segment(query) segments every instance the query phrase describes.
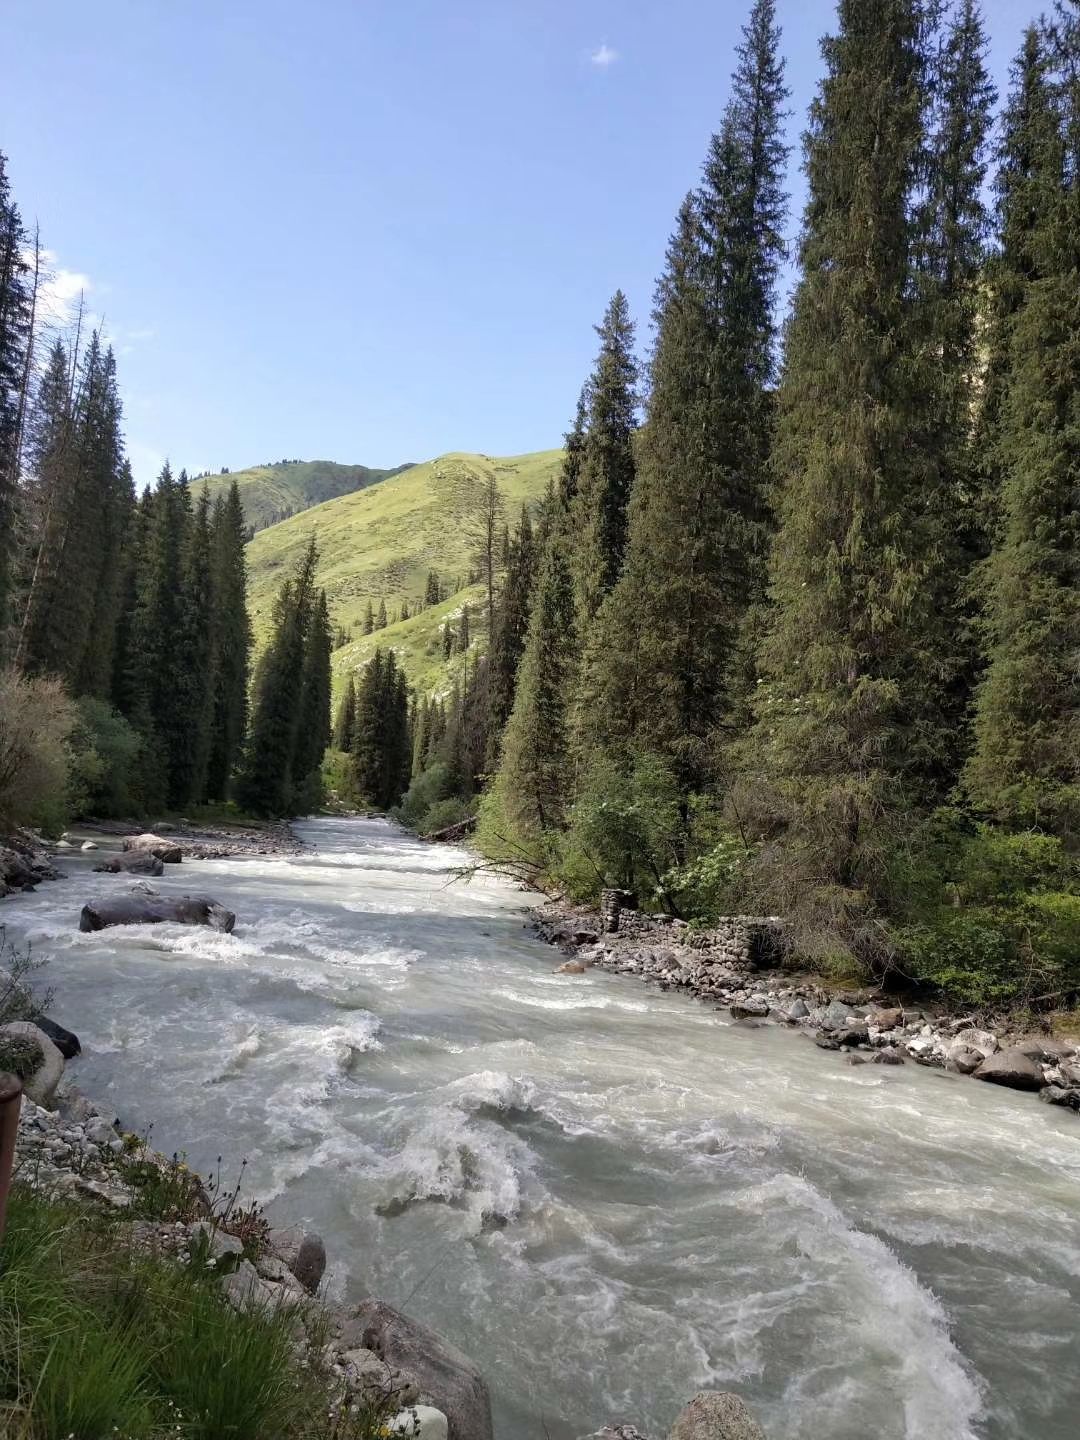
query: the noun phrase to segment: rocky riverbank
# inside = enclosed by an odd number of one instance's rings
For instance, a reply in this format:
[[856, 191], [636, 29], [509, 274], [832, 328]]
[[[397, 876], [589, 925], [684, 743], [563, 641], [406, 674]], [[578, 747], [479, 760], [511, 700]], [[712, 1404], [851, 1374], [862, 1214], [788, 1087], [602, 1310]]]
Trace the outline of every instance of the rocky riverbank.
[[536, 932], [568, 957], [559, 968], [564, 973], [582, 972], [591, 966], [637, 977], [665, 989], [677, 988], [729, 1012], [734, 1019], [746, 1025], [774, 1023], [805, 1033], [822, 1049], [838, 1052], [848, 1064], [913, 1062], [1038, 1095], [1042, 1101], [1080, 1111], [1080, 1041], [1018, 1031], [1015, 1026], [977, 1013], [937, 1013], [873, 989], [852, 990], [828, 987], [819, 978], [795, 974], [776, 965], [780, 947], [752, 942], [779, 922], [759, 917], [731, 917], [712, 930], [696, 930], [679, 920], [622, 910], [612, 931], [612, 915], [551, 901], [533, 911], [531, 923]]

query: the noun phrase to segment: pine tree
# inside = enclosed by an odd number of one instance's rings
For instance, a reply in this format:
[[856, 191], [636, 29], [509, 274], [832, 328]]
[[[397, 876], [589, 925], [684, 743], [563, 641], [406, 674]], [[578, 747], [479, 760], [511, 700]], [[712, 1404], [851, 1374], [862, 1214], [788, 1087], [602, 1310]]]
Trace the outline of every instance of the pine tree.
[[[965, 776], [972, 801], [1004, 823], [1017, 828], [1036, 826], [1070, 837], [1080, 821], [1080, 593], [1080, 343], [1080, 35], [1067, 14], [1058, 34], [1057, 72], [1027, 94], [1046, 108], [1027, 111], [1023, 186], [1029, 206], [1024, 233], [1027, 274], [1012, 314], [999, 436], [999, 452], [1003, 471], [1000, 538], [985, 570], [989, 666], [978, 696], [975, 749]], [[1031, 58], [1029, 35], [1023, 62], [1026, 70]]]
[[567, 563], [559, 545], [548, 545], [540, 570], [512, 712], [505, 733], [496, 794], [508, 824], [521, 838], [532, 839], [563, 822], [567, 800], [567, 677], [572, 665], [574, 614], [572, 581]]
[[589, 400], [588, 381], [579, 394], [574, 423], [571, 429], [564, 437], [564, 455], [554, 498], [563, 513], [567, 513], [577, 494], [586, 438]]
[[440, 603], [441, 595], [439, 579], [436, 571], [432, 570], [428, 572], [425, 591], [424, 604], [426, 608]]
[[335, 721], [333, 743], [338, 750], [348, 753], [352, 750], [355, 736], [357, 697], [354, 677], [350, 674], [346, 687], [339, 705]]
[[[802, 272], [788, 334], [776, 443], [779, 523], [771, 569], [772, 616], [764, 653], [753, 761], [774, 789], [788, 827], [783, 846], [786, 891], [776, 899], [805, 911], [821, 906], [844, 927], [865, 925], [866, 899], [880, 884], [886, 856], [913, 800], [905, 775], [921, 771], [936, 740], [920, 724], [924, 656], [936, 645], [934, 552], [941, 538], [929, 502], [938, 474], [917, 438], [934, 391], [920, 368], [919, 326], [912, 318], [914, 227], [912, 202], [924, 147], [924, 18], [919, 0], [840, 0], [838, 33], [823, 44], [827, 72], [813, 107], [805, 154], [809, 189], [801, 248]], [[868, 943], [860, 927], [855, 948]]]
[[302, 686], [297, 682], [304, 670], [308, 628], [312, 613], [318, 551], [313, 537], [294, 573], [283, 581], [273, 609], [271, 639], [257, 667], [253, 690], [253, 715], [242, 768], [235, 787], [240, 804], [258, 814], [271, 816], [291, 813], [295, 789], [294, 763], [301, 710]]
[[490, 670], [488, 684], [489, 722], [488, 769], [494, 768], [498, 758], [498, 747], [512, 708], [519, 665], [527, 631], [537, 562], [536, 551], [530, 515], [527, 507], [523, 505], [517, 531], [510, 544], [505, 581], [499, 601], [490, 652]]
[[655, 751], [675, 766], [684, 789], [698, 788], [711, 773], [716, 729], [725, 725], [742, 698], [741, 636], [749, 609], [762, 597], [769, 525], [765, 494], [771, 419], [769, 389], [773, 373], [774, 305], [785, 212], [783, 118], [786, 95], [772, 0], [756, 0], [741, 45], [731, 101], [707, 157], [700, 189], [683, 203], [656, 295], [648, 422], [642, 433], [630, 510], [626, 568], [589, 640], [575, 723], [581, 745]]
[[26, 238], [18, 210], [11, 196], [4, 155], [0, 151], [0, 659], [4, 655], [14, 556], [12, 547], [26, 377], [31, 340], [31, 313], [32, 295], [28, 267], [24, 257]]
[[400, 621], [404, 621], [410, 618], [410, 609], [407, 600], [402, 600], [399, 616]]
[[620, 290], [611, 298], [601, 325], [595, 328], [601, 345], [590, 380], [586, 385], [587, 407], [586, 426], [577, 468], [568, 539], [572, 545], [578, 633], [582, 634], [621, 572], [626, 543], [626, 514], [635, 471], [633, 443], [637, 425], [638, 366], [634, 353], [634, 328], [625, 294]]
[[362, 632], [365, 636], [372, 634], [375, 628], [375, 622], [374, 613], [371, 601], [369, 599], [366, 609], [363, 622]]
[[293, 781], [292, 807], [311, 810], [321, 803], [322, 791], [320, 770], [324, 753], [331, 739], [331, 639], [329, 615], [325, 591], [320, 589], [314, 599], [306, 628], [297, 732], [291, 765]]
[[442, 644], [444, 659], [448, 660], [453, 652], [454, 644], [454, 635], [448, 619], [444, 624], [442, 632]]
[[387, 627], [387, 612], [385, 603], [385, 599], [381, 599], [379, 608], [375, 622], [375, 630], [381, 630]]
[[174, 691], [171, 698], [170, 803], [181, 808], [206, 799], [207, 775], [217, 682], [218, 643], [217, 608], [214, 591], [209, 496], [203, 488], [185, 539], [182, 578], [182, 604], [179, 632], [173, 638]]
[[398, 802], [408, 783], [411, 758], [408, 730], [408, 693], [404, 675], [398, 668], [393, 652], [377, 650], [362, 673], [357, 692], [353, 771], [357, 794], [367, 803], [382, 809], [388, 809]]
[[247, 695], [252, 639], [246, 599], [245, 525], [238, 486], [233, 480], [225, 497], [216, 501], [211, 528], [211, 540], [217, 652], [211, 743], [207, 769], [207, 791], [210, 799], [227, 799], [232, 775], [239, 761], [247, 724]]

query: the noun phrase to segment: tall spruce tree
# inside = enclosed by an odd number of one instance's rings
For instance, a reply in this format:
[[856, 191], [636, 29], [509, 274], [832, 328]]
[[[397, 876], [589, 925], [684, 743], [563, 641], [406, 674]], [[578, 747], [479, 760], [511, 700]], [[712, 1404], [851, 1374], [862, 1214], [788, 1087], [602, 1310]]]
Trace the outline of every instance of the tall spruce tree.
[[612, 298], [596, 331], [601, 343], [592, 374], [584, 392], [588, 400], [580, 456], [567, 461], [576, 464], [575, 493], [569, 507], [569, 528], [566, 538], [572, 548], [578, 633], [582, 635], [621, 572], [626, 545], [627, 508], [634, 477], [634, 439], [637, 426], [638, 366], [634, 351], [634, 327], [625, 295], [619, 289]]
[[938, 532], [930, 501], [938, 474], [917, 438], [933, 391], [920, 367], [921, 337], [912, 313], [915, 190], [924, 146], [925, 20], [920, 0], [840, 0], [837, 33], [822, 44], [827, 71], [812, 111], [805, 152], [809, 190], [801, 247], [801, 274], [787, 340], [775, 457], [779, 522], [771, 569], [772, 616], [764, 650], [753, 767], [770, 781], [787, 825], [783, 846], [785, 889], [776, 902], [811, 910], [819, 903], [845, 927], [867, 913], [865, 901], [878, 887], [895, 830], [919, 795], [907, 776], [922, 769], [937, 737], [925, 734], [922, 659], [937, 644], [934, 571]]
[[299, 680], [304, 670], [306, 647], [314, 600], [314, 582], [318, 551], [313, 537], [293, 573], [284, 580], [274, 604], [271, 639], [257, 666], [254, 683], [252, 719], [242, 768], [235, 787], [239, 803], [257, 814], [273, 816], [291, 813], [294, 802], [294, 764], [303, 690]]
[[179, 632], [173, 637], [175, 686], [172, 698], [173, 722], [170, 726], [170, 802], [179, 807], [206, 799], [208, 766], [212, 739], [219, 645], [217, 597], [214, 588], [209, 495], [205, 488], [201, 491], [185, 541], [182, 577], [182, 605]]
[[357, 696], [354, 676], [350, 674], [337, 711], [334, 727], [333, 742], [336, 749], [348, 753], [352, 751], [355, 735], [357, 708]]
[[240, 758], [247, 723], [248, 683], [252, 640], [246, 600], [245, 525], [238, 486], [233, 480], [226, 495], [216, 501], [210, 530], [217, 639], [217, 657], [210, 750], [208, 759], [206, 787], [209, 798], [222, 801], [228, 797], [231, 778]]
[[10, 191], [4, 154], [0, 151], [0, 658], [4, 658], [9, 616], [9, 602], [15, 558], [13, 547], [15, 508], [28, 359], [31, 343], [31, 314], [32, 294], [29, 271], [24, 255], [26, 240], [21, 218]]
[[735, 706], [738, 645], [748, 608], [762, 596], [769, 527], [765, 500], [777, 274], [783, 252], [785, 146], [782, 131], [786, 92], [772, 0], [756, 0], [741, 44], [730, 104], [708, 154], [699, 191], [684, 202], [655, 299], [656, 341], [650, 368], [651, 390], [631, 502], [626, 568], [590, 639], [576, 719], [582, 742], [657, 752], [674, 767], [685, 790], [701, 786], [711, 771], [715, 732]]
[[502, 733], [511, 712], [520, 659], [524, 648], [536, 571], [536, 549], [529, 509], [523, 505], [517, 529], [510, 543], [504, 584], [499, 599], [489, 655], [490, 667], [488, 685], [489, 719], [488, 768], [493, 769], [497, 762]]
[[984, 571], [990, 663], [978, 697], [975, 748], [965, 778], [973, 802], [1014, 828], [1036, 826], [1073, 837], [1080, 819], [1080, 510], [1080, 156], [1080, 33], [1065, 11], [1050, 65], [1033, 67], [1030, 33], [1025, 44], [1023, 74], [1036, 68], [1041, 84], [1029, 87], [1025, 131], [1028, 141], [1024, 167], [1026, 276], [1012, 314], [998, 444], [1003, 474], [999, 541]]
[[325, 591], [320, 589], [314, 599], [306, 630], [298, 725], [292, 763], [294, 795], [292, 803], [295, 808], [312, 809], [321, 802], [322, 793], [320, 769], [324, 753], [331, 739], [331, 631]]
[[574, 609], [572, 579], [562, 547], [549, 543], [541, 565], [511, 714], [506, 730], [495, 792], [503, 818], [518, 837], [535, 841], [545, 831], [563, 824], [568, 798], [569, 778], [566, 761], [568, 736], [567, 713], [567, 681], [573, 665], [574, 643]]

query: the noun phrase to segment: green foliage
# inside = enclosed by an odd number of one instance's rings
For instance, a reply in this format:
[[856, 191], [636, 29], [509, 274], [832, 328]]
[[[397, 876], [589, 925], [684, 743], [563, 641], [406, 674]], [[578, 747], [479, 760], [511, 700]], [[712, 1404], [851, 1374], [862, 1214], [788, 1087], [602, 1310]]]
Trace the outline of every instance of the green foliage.
[[92, 696], [84, 696], [77, 704], [78, 722], [72, 736], [70, 786], [72, 808], [75, 814], [109, 818], [130, 817], [146, 812], [138, 781], [144, 768], [144, 741], [132, 725], [107, 702]]
[[594, 892], [599, 884], [613, 885], [636, 892], [640, 898], [671, 906], [674, 898], [664, 878], [680, 858], [686, 831], [681, 792], [674, 772], [662, 758], [652, 755], [637, 756], [627, 769], [601, 754], [593, 758], [571, 810], [566, 836], [560, 849], [560, 875], [575, 892]]
[[201, 477], [192, 482], [193, 496], [205, 489], [213, 505], [235, 486], [240, 499], [245, 527], [257, 532], [332, 499], [358, 492], [391, 478], [411, 467], [407, 465], [386, 470], [326, 461], [283, 460], [276, 463]]
[[0, 1072], [14, 1073], [24, 1080], [33, 1075], [42, 1064], [44, 1059], [44, 1053], [40, 1044], [32, 1035], [4, 1034], [0, 1036]]
[[393, 813], [404, 824], [419, 831], [427, 831], [426, 818], [433, 807], [451, 798], [454, 782], [450, 769], [444, 762], [436, 761], [423, 770], [413, 778], [401, 804]]
[[663, 883], [666, 891], [676, 897], [680, 911], [687, 919], [708, 923], [721, 915], [739, 911], [744, 901], [745, 874], [751, 855], [743, 838], [733, 832], [724, 835], [708, 848], [683, 864], [672, 868], [664, 877]]
[[48, 678], [25, 678], [11, 667], [0, 670], [0, 824], [38, 826], [54, 834], [63, 829], [69, 813], [69, 742], [78, 725], [78, 715], [60, 681]]
[[437, 801], [427, 810], [417, 827], [421, 835], [431, 835], [470, 818], [475, 808], [459, 796], [450, 796]]
[[376, 651], [361, 676], [356, 692], [355, 724], [352, 756], [354, 789], [361, 802], [386, 811], [399, 803], [407, 784], [412, 762], [412, 750], [408, 730], [408, 694], [404, 674], [399, 668], [393, 651]]

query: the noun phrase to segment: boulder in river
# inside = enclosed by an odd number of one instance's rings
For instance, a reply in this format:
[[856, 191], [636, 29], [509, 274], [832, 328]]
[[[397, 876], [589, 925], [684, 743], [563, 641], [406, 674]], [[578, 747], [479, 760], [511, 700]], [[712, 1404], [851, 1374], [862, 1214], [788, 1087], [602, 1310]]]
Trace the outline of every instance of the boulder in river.
[[976, 1079], [983, 1080], [1013, 1088], [1034, 1091], [1044, 1088], [1045, 1080], [1040, 1065], [1018, 1048], [1011, 1047], [993, 1054], [984, 1060], [973, 1073]]
[[147, 851], [165, 863], [180, 863], [182, 859], [182, 849], [176, 841], [165, 839], [153, 833], [145, 833], [125, 837], [122, 842], [122, 847], [125, 852], [134, 852]]
[[305, 1230], [299, 1226], [271, 1229], [267, 1237], [269, 1246], [310, 1294], [316, 1293], [326, 1268], [327, 1258], [324, 1242], [317, 1233]]
[[972, 1074], [983, 1062], [987, 1057], [975, 1049], [955, 1042], [949, 1046], [948, 1051], [946, 1068], [965, 1075]]
[[233, 931], [236, 915], [212, 898], [196, 896], [164, 896], [145, 891], [141, 894], [89, 902], [82, 909], [79, 928], [84, 932], [92, 932], [116, 925], [170, 923], [205, 925], [229, 933]]
[[111, 857], [94, 867], [95, 873], [121, 873], [148, 874], [156, 877], [162, 875], [164, 868], [163, 861], [147, 849], [146, 851], [133, 851]]
[[729, 1006], [729, 1012], [735, 1020], [753, 1018], [764, 1018], [769, 1014], [770, 1006], [767, 998], [759, 995], [749, 995]]
[[86, 840], [81, 845], [81, 850], [85, 852], [93, 851], [99, 848], [96, 842], [90, 840]]
[[362, 1330], [364, 1345], [378, 1354], [390, 1367], [407, 1373], [415, 1378], [423, 1398], [444, 1413], [448, 1419], [449, 1440], [493, 1440], [491, 1409], [488, 1388], [476, 1366], [458, 1349], [424, 1325], [402, 1314], [383, 1302], [373, 1299], [362, 1302], [353, 1313]]
[[36, 1104], [46, 1108], [50, 1107], [64, 1070], [64, 1058], [57, 1046], [39, 1026], [29, 1021], [13, 1021], [0, 1027], [0, 1069], [13, 1071], [22, 1077], [24, 1094]]
[[668, 1440], [766, 1440], [764, 1433], [741, 1397], [730, 1392], [704, 1391], [694, 1396], [679, 1414], [669, 1434]]
[[972, 1027], [959, 1030], [955, 1035], [949, 1047], [950, 1057], [955, 1047], [960, 1046], [976, 1051], [984, 1058], [988, 1058], [998, 1050], [998, 1040], [991, 1032]]
[[73, 1033], [46, 1016], [39, 1016], [34, 1022], [53, 1042], [57, 1047], [65, 1060], [77, 1057], [81, 1052], [81, 1046], [78, 1037]]
[[1039, 1098], [1049, 1104], [1068, 1107], [1080, 1111], [1080, 1088], [1051, 1085], [1041, 1091]]

